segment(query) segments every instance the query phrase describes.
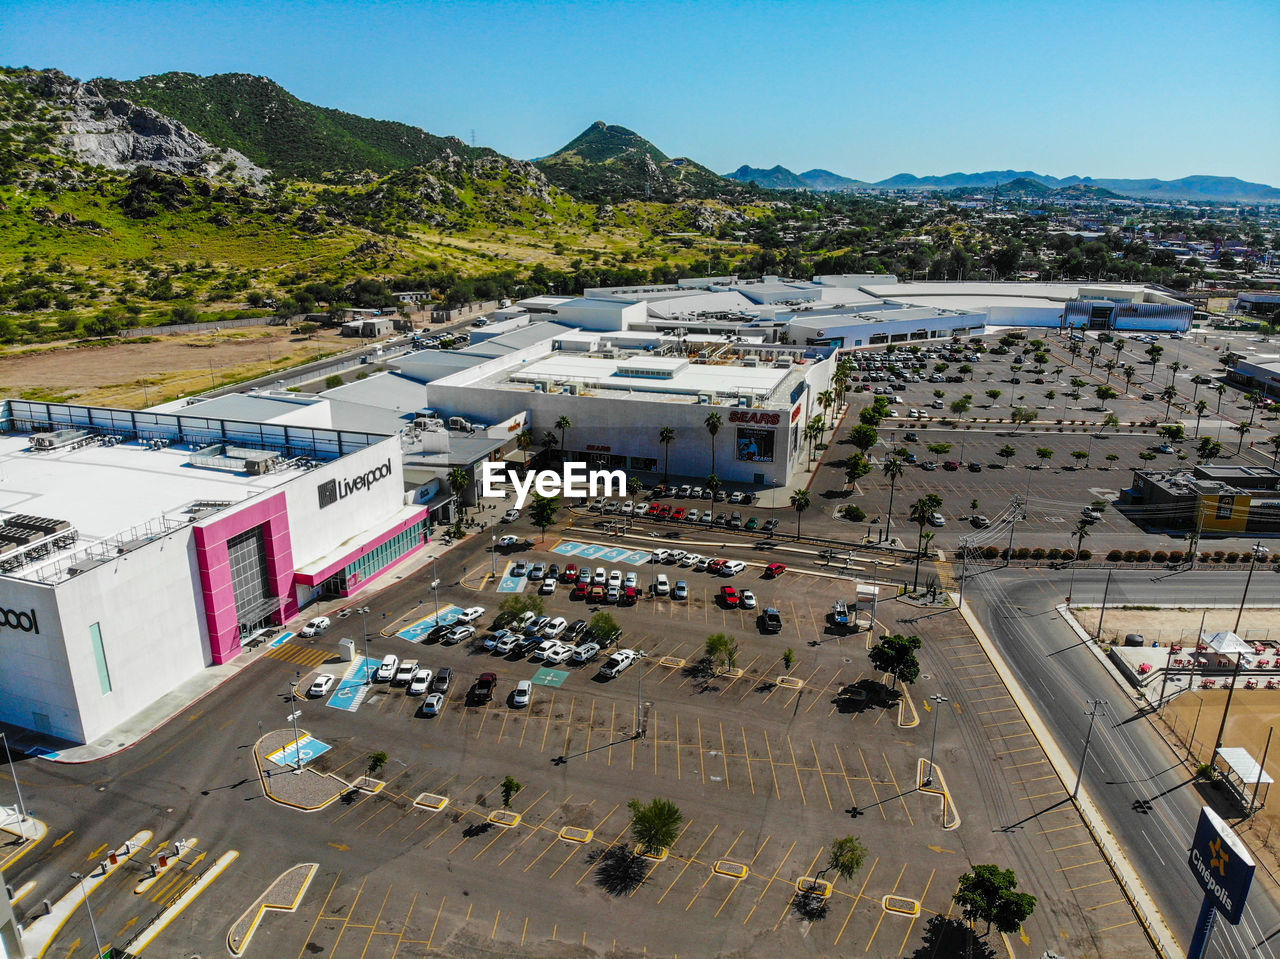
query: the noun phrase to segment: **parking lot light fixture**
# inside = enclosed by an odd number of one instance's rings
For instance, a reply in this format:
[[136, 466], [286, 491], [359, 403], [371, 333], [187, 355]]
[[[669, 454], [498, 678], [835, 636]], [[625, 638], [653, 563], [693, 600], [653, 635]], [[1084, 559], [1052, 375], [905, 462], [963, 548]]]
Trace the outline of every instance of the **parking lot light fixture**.
[[294, 735], [295, 765], [294, 772], [296, 776], [302, 772], [301, 761], [301, 752], [297, 722], [298, 711], [296, 707], [297, 697], [296, 698], [297, 682], [292, 682], [290, 686], [289, 701]]
[[497, 538], [496, 535], [491, 536], [491, 576], [496, 578], [496, 546]]
[[89, 916], [91, 928], [98, 956], [102, 956], [103, 952], [94, 917], [92, 908], [88, 901], [88, 892], [84, 884], [84, 878], [82, 874], [77, 872], [71, 873], [72, 878], [76, 880], [80, 886], [85, 905]]
[[0, 730], [0, 739], [4, 744], [6, 760], [13, 778], [17, 800], [19, 816], [20, 843], [25, 843], [27, 839], [25, 835], [25, 827], [28, 816], [13, 763], [9, 743], [4, 732]]
[[366, 605], [355, 610], [361, 614], [362, 628], [362, 636], [365, 661], [364, 665], [365, 679], [365, 685], [369, 685], [371, 682], [369, 675], [369, 661], [368, 640], [366, 624], [366, 615], [369, 609]]
[[931, 741], [931, 745], [927, 775], [924, 781], [924, 786], [932, 786], [934, 779], [934, 761], [938, 723], [938, 716], [943, 706], [950, 701], [940, 694], [934, 694], [928, 698], [934, 705], [934, 720]]

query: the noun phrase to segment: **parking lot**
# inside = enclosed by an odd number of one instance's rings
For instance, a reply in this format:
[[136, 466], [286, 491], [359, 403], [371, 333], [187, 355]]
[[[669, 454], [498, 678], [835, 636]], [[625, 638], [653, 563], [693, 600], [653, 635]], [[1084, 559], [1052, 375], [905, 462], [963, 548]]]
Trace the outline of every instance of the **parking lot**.
[[[323, 697], [300, 705], [299, 733], [327, 747], [307, 764], [353, 782], [376, 749], [388, 754], [381, 792], [350, 792], [314, 814], [287, 810], [241, 790], [207, 787], [248, 777], [255, 719], [278, 729], [284, 714], [277, 689], [350, 666], [336, 659], [339, 638], [358, 634], [359, 619], [348, 616], [317, 637], [292, 636], [231, 682], [220, 701], [199, 708], [199, 725], [229, 731], [197, 764], [202, 781], [190, 782], [180, 742], [195, 728], [181, 719], [156, 736], [148, 757], [110, 759], [91, 772], [67, 766], [29, 771], [67, 787], [83, 774], [159, 799], [171, 781], [194, 800], [168, 800], [179, 812], [158, 815], [154, 801], [115, 811], [112, 828], [130, 829], [182, 817], [180, 831], [240, 850], [233, 881], [214, 882], [162, 936], [157, 949], [220, 950], [228, 926], [279, 872], [296, 862], [318, 862], [319, 871], [296, 913], [268, 913], [245, 954], [253, 956], [553, 955], [627, 953], [714, 955], [750, 950], [912, 955], [931, 916], [951, 914], [956, 879], [974, 861], [1010, 866], [1041, 902], [1015, 954], [1054, 948], [1078, 956], [1148, 955], [1141, 930], [1025, 723], [956, 612], [915, 608], [884, 595], [875, 632], [903, 630], [923, 636], [922, 677], [903, 702], [888, 700], [867, 658], [868, 633], [835, 631], [828, 616], [835, 598], [852, 599], [852, 582], [794, 568], [768, 580], [759, 554], [732, 547], [720, 554], [752, 564], [734, 579], [664, 568], [690, 583], [688, 601], [644, 597], [632, 607], [608, 607], [623, 629], [620, 643], [646, 655], [615, 680], [600, 678], [598, 664], [558, 666], [559, 684], [535, 685], [529, 708], [512, 708], [509, 691], [543, 667], [524, 656], [497, 656], [477, 644], [424, 643], [414, 624], [435, 613], [427, 579], [416, 575], [370, 598], [370, 657], [392, 654], [457, 673], [440, 716], [424, 719], [404, 687], [374, 682], [355, 709], [331, 709]], [[602, 888], [601, 852], [628, 839], [629, 799], [670, 798], [685, 813], [680, 837], [637, 889], [614, 896]], [[837, 881], [825, 919], [802, 921], [791, 906], [796, 881], [823, 868], [827, 843], [846, 834], [860, 835], [870, 854], [853, 882]], [[483, 636], [503, 596], [484, 552], [466, 555], [472, 574], [453, 580], [441, 563], [443, 611], [485, 606]], [[35, 879], [37, 897], [101, 843], [88, 824], [66, 846], [28, 857], [11, 884]], [[93, 897], [98, 924], [124, 941], [141, 905], [123, 889], [105, 887]], [[726, 608], [716, 597], [725, 582], [754, 591], [760, 607], [776, 605], [785, 620], [781, 635], [760, 634], [752, 612]], [[737, 637], [739, 672], [716, 677], [690, 669], [715, 631]], [[951, 701], [938, 720], [938, 792], [919, 788], [934, 720], [926, 697], [939, 691]], [[557, 561], [556, 547], [592, 537], [551, 532], [544, 543], [517, 549], [506, 560]], [[523, 784], [510, 803], [522, 820], [512, 829], [489, 824], [508, 774]], [[560, 589], [546, 600], [548, 614], [582, 619], [597, 611]], [[497, 695], [485, 705], [464, 705], [473, 678], [489, 670], [497, 675]], [[89, 934], [81, 909], [62, 932], [50, 956]], [[71, 790], [90, 815], [95, 793]], [[54, 783], [36, 781], [32, 790], [53, 797]], [[447, 798], [444, 809], [431, 809], [423, 794]], [[651, 579], [650, 567], [617, 565]], [[781, 659], [789, 647], [797, 658], [789, 670]]]

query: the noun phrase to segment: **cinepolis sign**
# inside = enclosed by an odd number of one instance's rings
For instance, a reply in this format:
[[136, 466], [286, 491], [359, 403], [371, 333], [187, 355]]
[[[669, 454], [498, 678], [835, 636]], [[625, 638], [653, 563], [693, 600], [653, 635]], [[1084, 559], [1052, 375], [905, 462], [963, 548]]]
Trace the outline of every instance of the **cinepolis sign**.
[[38, 635], [40, 631], [38, 625], [37, 611], [33, 608], [29, 610], [18, 610], [0, 607], [0, 627], [17, 630]]
[[1256, 866], [1248, 852], [1228, 825], [1208, 807], [1203, 806], [1188, 861], [1199, 883], [1220, 914], [1232, 924], [1239, 923]]

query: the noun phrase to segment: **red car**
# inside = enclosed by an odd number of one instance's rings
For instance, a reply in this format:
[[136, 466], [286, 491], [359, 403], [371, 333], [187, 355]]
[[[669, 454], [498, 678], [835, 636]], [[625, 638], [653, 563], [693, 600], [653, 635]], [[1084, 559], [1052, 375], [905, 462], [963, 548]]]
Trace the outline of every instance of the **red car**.
[[590, 588], [589, 599], [592, 602], [604, 602], [606, 597], [606, 586], [595, 585]]
[[571, 583], [577, 579], [578, 571], [576, 564], [570, 563], [565, 568], [562, 574], [562, 582]]
[[587, 597], [589, 589], [587, 584], [580, 582], [575, 585], [575, 586], [571, 594], [571, 599], [576, 600], [583, 600]]
[[726, 561], [722, 559], [712, 559], [707, 566], [707, 572], [712, 575], [718, 575], [723, 569], [726, 563]]
[[656, 501], [649, 503], [646, 513], [650, 516], [656, 516], [662, 508], [663, 504]]
[[620, 605], [635, 605], [638, 593], [636, 587], [626, 587], [623, 592], [620, 599]]
[[720, 593], [720, 597], [724, 604], [731, 608], [737, 608], [740, 603], [740, 596], [737, 590], [732, 586], [722, 586]]
[[787, 568], [783, 563], [774, 562], [767, 565], [764, 570], [766, 577], [775, 578], [785, 572]]
[[676, 507], [672, 512], [670, 517], [672, 521], [680, 521], [684, 519], [687, 514], [687, 509], [684, 507]]
[[657, 515], [659, 519], [668, 519], [672, 516], [673, 508], [670, 504], [662, 504]]
[[943, 465], [944, 470], [949, 471], [958, 471], [961, 465], [956, 461], [946, 461]]

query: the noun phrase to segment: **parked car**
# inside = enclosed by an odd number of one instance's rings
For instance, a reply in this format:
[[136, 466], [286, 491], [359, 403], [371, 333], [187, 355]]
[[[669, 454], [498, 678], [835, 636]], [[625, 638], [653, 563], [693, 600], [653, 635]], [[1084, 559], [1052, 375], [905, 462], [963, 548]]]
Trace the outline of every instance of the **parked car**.
[[546, 578], [546, 567], [544, 563], [536, 562], [529, 568], [528, 577], [531, 581], [539, 582]]
[[552, 595], [556, 592], [557, 584], [557, 580], [548, 576], [542, 582], [539, 589], [540, 595]]
[[438, 692], [433, 692], [425, 697], [421, 706], [421, 711], [424, 716], [437, 716], [443, 708], [444, 702], [444, 696]]
[[510, 523], [519, 519], [521, 515], [520, 510], [515, 508], [511, 508], [506, 511], [503, 516], [501, 521], [504, 523]]
[[1091, 523], [1100, 521], [1102, 518], [1102, 514], [1098, 511], [1091, 508], [1086, 508], [1082, 510], [1082, 516], [1085, 521]]
[[520, 539], [516, 536], [507, 534], [498, 539], [497, 544], [498, 548], [505, 548], [517, 545]]
[[529, 680], [521, 680], [517, 682], [511, 696], [511, 705], [516, 708], [528, 707], [531, 701], [532, 687], [532, 682]]
[[748, 589], [743, 589], [740, 594], [740, 607], [744, 609], [755, 609], [757, 605], [756, 599], [752, 591]]
[[472, 687], [472, 699], [478, 703], [486, 703], [491, 700], [496, 689], [498, 680], [497, 675], [489, 671], [480, 675]]
[[393, 685], [406, 685], [410, 683], [415, 675], [419, 667], [418, 661], [414, 659], [406, 659], [399, 664], [392, 679]]
[[971, 517], [970, 522], [976, 528], [981, 529], [989, 527], [991, 521], [984, 515], [979, 514]]
[[601, 650], [600, 645], [594, 642], [585, 642], [573, 648], [572, 658], [577, 662], [584, 663], [589, 661], [597, 656]]
[[761, 616], [761, 628], [764, 633], [776, 633], [781, 632], [783, 625], [783, 621], [781, 615], [777, 609], [771, 608], [767, 608]]
[[453, 675], [452, 667], [445, 666], [440, 668], [436, 674], [432, 683], [432, 692], [445, 693], [450, 689]]
[[470, 640], [475, 636], [477, 631], [474, 627], [468, 625], [453, 627], [442, 639], [442, 643], [446, 645], [451, 645]]
[[557, 643], [553, 649], [545, 653], [543, 658], [545, 662], [554, 665], [558, 665], [567, 661], [571, 656], [575, 647], [564, 643]]
[[746, 564], [740, 561], [735, 560], [731, 560], [725, 562], [720, 571], [720, 575], [727, 576], [734, 576], [742, 574], [746, 568]]
[[387, 654], [383, 659], [376, 673], [376, 680], [383, 682], [390, 682], [394, 676], [399, 663], [398, 657], [393, 654]]
[[313, 682], [308, 690], [308, 696], [314, 698], [323, 696], [329, 693], [336, 681], [335, 676], [328, 674], [320, 674]]
[[322, 616], [311, 619], [302, 629], [300, 635], [304, 637], [311, 637], [319, 634], [328, 629], [330, 625], [330, 621], [329, 617]]
[[657, 549], [652, 554], [651, 560], [652, 562], [661, 564], [666, 562], [669, 555], [669, 551], [665, 549]]
[[527, 576], [528, 570], [528, 564], [524, 561], [517, 561], [512, 566], [509, 572], [509, 576], [513, 578], [523, 578]]
[[456, 622], [463, 624], [470, 624], [475, 622], [485, 615], [486, 608], [482, 606], [474, 606], [466, 609], [458, 615]]
[[637, 661], [639, 655], [632, 649], [621, 649], [612, 654], [609, 658], [600, 668], [600, 673], [607, 678], [615, 678]]
[[606, 570], [602, 567], [597, 567], [594, 571], [591, 582], [593, 586], [602, 586], [607, 584], [608, 575]]
[[566, 567], [562, 575], [563, 581], [566, 583], [572, 583], [578, 578], [578, 568], [576, 564], [570, 563]]
[[770, 578], [775, 578], [783, 574], [787, 568], [785, 564], [778, 562], [773, 562], [766, 565], [764, 571], [765, 575]]
[[669, 594], [670, 588], [668, 577], [664, 574], [658, 574], [655, 581], [654, 588], [655, 595], [664, 596]]
[[421, 668], [416, 670], [408, 685], [407, 694], [412, 695], [422, 695], [428, 692], [432, 681], [433, 676], [432, 671], [428, 668]]
[[768, 519], [762, 523], [760, 528], [763, 533], [770, 534], [779, 526], [779, 521], [775, 519]]
[[506, 632], [495, 644], [493, 648], [494, 652], [504, 655], [508, 655], [512, 652], [522, 643], [523, 639], [522, 635], [514, 632]]
[[727, 585], [721, 588], [720, 593], [720, 599], [725, 606], [731, 608], [739, 608], [741, 598], [735, 587]]
[[671, 593], [673, 600], [683, 601], [688, 599], [688, 586], [686, 581], [681, 580], [676, 582]]

